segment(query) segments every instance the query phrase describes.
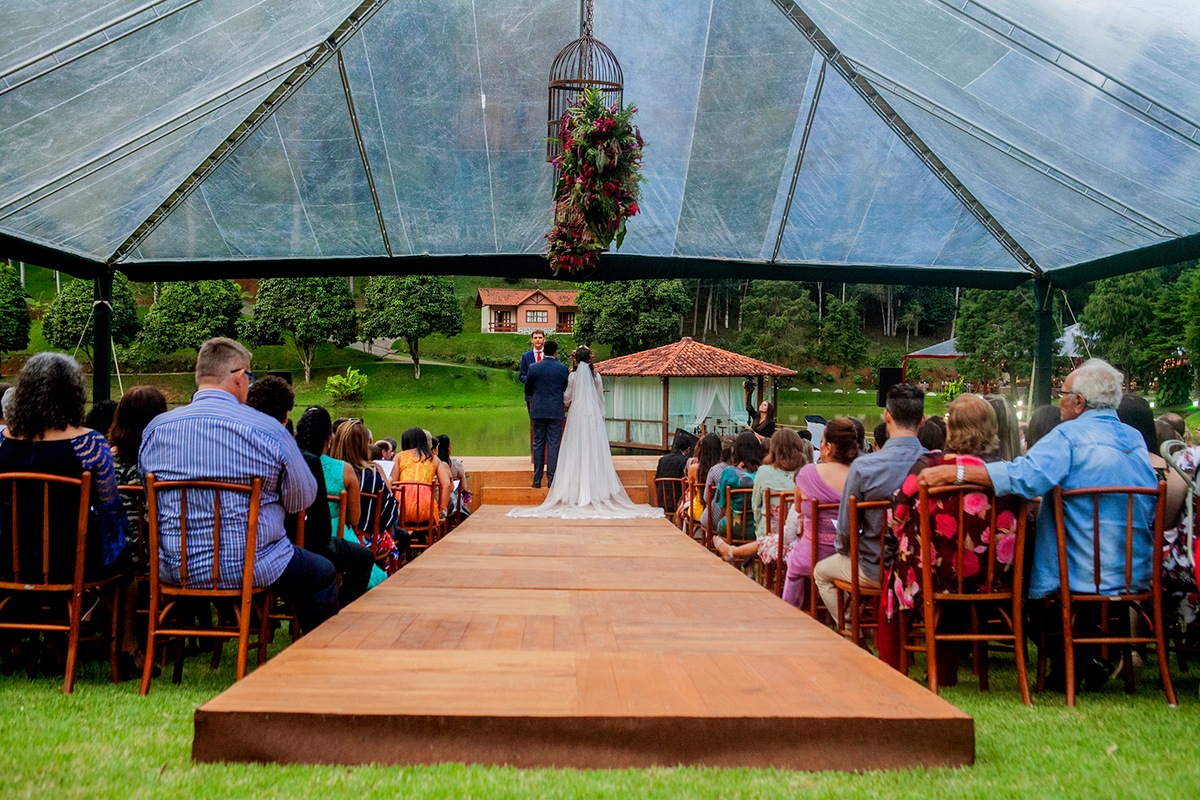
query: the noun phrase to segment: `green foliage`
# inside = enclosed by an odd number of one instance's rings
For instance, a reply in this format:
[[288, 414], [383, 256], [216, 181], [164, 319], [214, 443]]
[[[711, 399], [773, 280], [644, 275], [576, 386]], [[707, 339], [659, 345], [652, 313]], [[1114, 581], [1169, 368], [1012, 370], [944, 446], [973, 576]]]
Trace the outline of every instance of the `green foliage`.
[[953, 380], [947, 381], [943, 384], [941, 395], [944, 401], [948, 403], [963, 393], [966, 389], [966, 381], [961, 378]]
[[820, 372], [818, 368], [814, 367], [808, 367], [803, 370], [801, 377], [804, 382], [811, 384], [815, 384], [818, 380], [820, 376]]
[[0, 265], [0, 354], [23, 350], [29, 345], [31, 321], [29, 304], [22, 286], [18, 269], [10, 266]]
[[869, 365], [875, 368], [896, 367], [902, 366], [905, 351], [901, 348], [884, 344], [877, 347], [875, 351], [871, 354]]
[[[78, 344], [90, 361], [92, 353], [94, 288], [92, 281], [82, 280], [63, 281], [61, 293], [57, 295], [43, 316], [43, 336], [52, 347], [69, 352], [74, 352]], [[120, 272], [114, 274], [112, 289], [112, 340], [117, 345], [127, 345], [133, 341], [139, 330], [136, 302], [128, 281]]]
[[208, 339], [220, 336], [237, 337], [237, 325], [242, 316], [242, 298], [239, 286], [233, 280], [205, 280], [201, 281], [183, 281], [164, 284], [157, 300], [146, 315], [141, 336], [142, 343], [153, 352], [168, 353], [185, 348], [196, 349]]
[[820, 327], [819, 355], [823, 363], [850, 369], [857, 369], [866, 363], [869, 350], [869, 342], [863, 333], [856, 302], [852, 300], [843, 302], [831, 294], [826, 294], [826, 313]]
[[331, 340], [339, 347], [344, 347], [358, 338], [358, 315], [348, 282], [344, 277], [322, 278], [271, 278], [260, 281], [252, 320], [242, 320], [242, 336], [253, 345], [279, 344], [285, 332], [291, 334], [305, 374], [305, 383], [310, 382], [313, 358], [318, 344]]
[[956, 363], [959, 373], [968, 380], [996, 380], [1004, 369], [1012, 375], [1029, 373], [1035, 336], [1034, 308], [1031, 289], [1026, 285], [1014, 290], [992, 290], [970, 289], [963, 292], [956, 327], [957, 348], [965, 356]]
[[420, 379], [419, 345], [421, 339], [435, 333], [452, 337], [463, 331], [464, 317], [455, 295], [453, 282], [449, 278], [418, 276], [381, 276], [371, 279], [366, 288], [363, 321], [364, 335], [369, 338], [403, 339], [413, 362], [415, 379]]
[[1181, 365], [1164, 370], [1158, 380], [1158, 389], [1155, 399], [1157, 406], [1164, 407], [1190, 405], [1194, 380], [1194, 371], [1190, 365]]
[[755, 281], [742, 303], [742, 331], [738, 344], [738, 351], [753, 358], [797, 369], [812, 359], [811, 343], [816, 340], [817, 309], [805, 285], [797, 282]]
[[363, 400], [368, 380], [367, 376], [352, 367], [347, 367], [345, 375], [334, 375], [327, 378], [326, 383], [326, 389], [335, 401], [350, 402], [357, 402]]
[[591, 282], [582, 284], [577, 300], [579, 311], [576, 321], [575, 340], [586, 343], [595, 342], [610, 345], [614, 357], [668, 344], [677, 339], [683, 314], [690, 308], [691, 299], [681, 280], [641, 280], [637, 281]]
[[514, 370], [519, 368], [519, 357], [513, 356], [500, 356], [478, 355], [474, 359], [476, 363], [484, 366], [509, 370]]
[[1079, 318], [1082, 332], [1094, 341], [1091, 346], [1093, 355], [1105, 359], [1143, 385], [1148, 384], [1156, 375], [1161, 361], [1148, 346], [1153, 324], [1155, 304], [1161, 285], [1160, 276], [1156, 270], [1145, 271], [1099, 281]]

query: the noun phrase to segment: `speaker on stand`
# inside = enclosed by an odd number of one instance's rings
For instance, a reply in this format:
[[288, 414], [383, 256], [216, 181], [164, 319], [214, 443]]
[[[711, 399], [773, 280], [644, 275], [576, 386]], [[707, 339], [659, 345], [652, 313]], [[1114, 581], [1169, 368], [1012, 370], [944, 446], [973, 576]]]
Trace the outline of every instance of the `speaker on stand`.
[[894, 386], [903, 382], [903, 369], [894, 367], [892, 368], [884, 367], [879, 369], [877, 388], [877, 395], [876, 402], [878, 407], [883, 408], [886, 404], [886, 397], [889, 390]]

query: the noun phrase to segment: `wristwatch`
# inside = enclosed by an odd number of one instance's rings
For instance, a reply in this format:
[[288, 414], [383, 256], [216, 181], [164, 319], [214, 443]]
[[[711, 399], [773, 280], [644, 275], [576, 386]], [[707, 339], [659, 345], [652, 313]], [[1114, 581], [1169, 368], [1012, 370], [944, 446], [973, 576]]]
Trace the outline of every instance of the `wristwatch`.
[[960, 485], [964, 483], [965, 472], [965, 468], [962, 463], [958, 463], [956, 469], [955, 484]]

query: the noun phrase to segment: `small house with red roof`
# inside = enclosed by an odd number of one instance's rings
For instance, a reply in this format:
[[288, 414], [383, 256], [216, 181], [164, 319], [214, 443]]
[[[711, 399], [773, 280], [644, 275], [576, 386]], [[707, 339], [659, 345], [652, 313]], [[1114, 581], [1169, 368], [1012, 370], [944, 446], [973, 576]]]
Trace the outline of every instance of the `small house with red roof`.
[[481, 332], [529, 333], [539, 329], [549, 333], [573, 333], [578, 309], [576, 304], [577, 290], [516, 289], [479, 289], [476, 305], [481, 311]]
[[614, 446], [668, 451], [674, 430], [732, 432], [744, 428], [747, 420], [743, 385], [747, 378], [755, 382], [757, 399], [767, 397], [777, 406], [779, 380], [798, 375], [794, 370], [737, 354], [684, 337], [677, 343], [599, 362], [593, 366], [605, 385], [605, 422], [610, 442]]

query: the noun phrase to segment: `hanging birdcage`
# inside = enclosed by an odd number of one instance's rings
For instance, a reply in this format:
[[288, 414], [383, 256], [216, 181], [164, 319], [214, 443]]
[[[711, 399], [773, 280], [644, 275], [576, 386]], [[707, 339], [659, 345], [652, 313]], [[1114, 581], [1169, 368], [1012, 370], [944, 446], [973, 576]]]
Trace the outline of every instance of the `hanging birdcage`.
[[559, 155], [562, 146], [558, 140], [561, 119], [569, 107], [585, 89], [593, 88], [601, 90], [605, 105], [621, 105], [623, 93], [623, 74], [619, 63], [610, 49], [592, 36], [592, 0], [587, 0], [582, 36], [565, 46], [557, 55], [552, 65], [549, 78], [548, 130], [547, 161], [551, 161]]

